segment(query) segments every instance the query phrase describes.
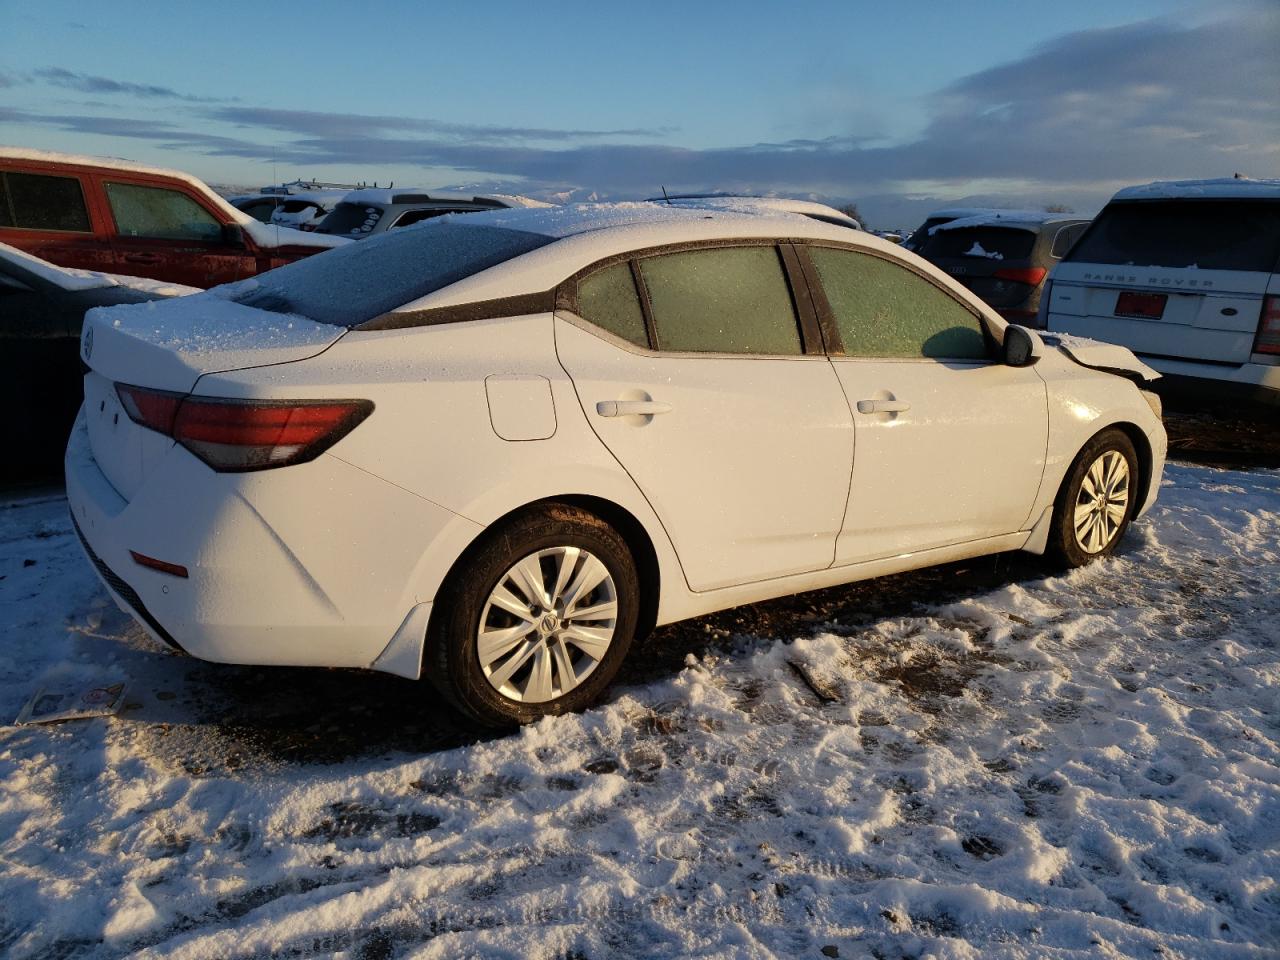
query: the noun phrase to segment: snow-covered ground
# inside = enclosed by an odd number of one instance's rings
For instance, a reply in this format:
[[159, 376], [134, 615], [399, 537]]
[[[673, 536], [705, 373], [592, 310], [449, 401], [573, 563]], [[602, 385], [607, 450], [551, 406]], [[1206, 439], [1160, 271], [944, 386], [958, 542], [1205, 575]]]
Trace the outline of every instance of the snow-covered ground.
[[[1280, 471], [1232, 472], [1172, 465], [1153, 515], [1137, 524], [1117, 559], [1058, 577], [1016, 557], [942, 569], [662, 630], [606, 706], [504, 736], [475, 740], [408, 681], [366, 674], [212, 666], [167, 654], [110, 605], [81, 556], [59, 496], [25, 495], [0, 506], [0, 723], [10, 720], [34, 688], [129, 678], [126, 710], [116, 718], [0, 730], [0, 954], [9, 957], [501, 957], [521, 960], [674, 956], [944, 958], [1060, 957], [1231, 958], [1278, 956], [1280, 932]], [[665, 654], [678, 642], [693, 647], [683, 667]], [[782, 627], [734, 632], [734, 622]], [[817, 616], [790, 616], [799, 603]]]

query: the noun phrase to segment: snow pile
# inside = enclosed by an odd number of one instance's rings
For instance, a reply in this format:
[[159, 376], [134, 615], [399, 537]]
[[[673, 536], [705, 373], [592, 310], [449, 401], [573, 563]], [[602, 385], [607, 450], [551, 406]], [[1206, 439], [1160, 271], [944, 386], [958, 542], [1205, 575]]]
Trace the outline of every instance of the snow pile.
[[1268, 958], [1280, 948], [1280, 472], [1241, 473], [1172, 466], [1154, 512], [1136, 525], [1118, 558], [1065, 576], [1003, 575], [988, 592], [937, 587], [953, 571], [896, 578], [904, 595], [923, 583], [928, 596], [890, 602], [868, 617], [865, 586], [818, 595], [826, 619], [813, 630], [700, 642], [680, 672], [658, 669], [644, 686], [645, 653], [608, 705], [494, 739], [467, 742], [420, 687], [388, 676], [206, 666], [161, 652], [109, 606], [81, 557], [59, 498], [25, 500], [0, 511], [0, 716], [13, 716], [32, 687], [128, 676], [135, 694], [118, 719], [0, 731], [0, 952], [11, 957], [507, 957], [804, 957], [957, 958]]

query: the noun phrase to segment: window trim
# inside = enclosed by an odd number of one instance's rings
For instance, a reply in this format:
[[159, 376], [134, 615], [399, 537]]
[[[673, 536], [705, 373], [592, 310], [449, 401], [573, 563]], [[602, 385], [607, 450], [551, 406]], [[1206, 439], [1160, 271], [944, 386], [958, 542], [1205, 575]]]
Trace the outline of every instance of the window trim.
[[[995, 365], [1001, 362], [998, 358], [998, 342], [985, 316], [916, 266], [877, 250], [822, 239], [795, 243], [802, 263], [824, 336], [828, 338], [828, 355], [834, 358], [879, 362], [958, 363], [977, 365]], [[872, 257], [894, 265], [929, 283], [976, 319], [983, 334], [988, 351], [987, 359], [938, 357], [868, 357], [847, 353], [834, 312], [809, 251], [813, 247], [830, 248]]]
[[[33, 233], [44, 233], [71, 236], [96, 236], [93, 212], [90, 205], [84, 182], [79, 175], [61, 172], [46, 172], [37, 170], [15, 169], [0, 170], [0, 176], [5, 179], [5, 196], [8, 202], [8, 212], [10, 219], [15, 221], [13, 226], [0, 225], [0, 230], [26, 231]], [[79, 188], [81, 200], [88, 226], [86, 230], [68, 230], [46, 227], [33, 227], [17, 225], [12, 198], [12, 192], [8, 184], [8, 178], [10, 174], [29, 176], [39, 176], [73, 180]]]

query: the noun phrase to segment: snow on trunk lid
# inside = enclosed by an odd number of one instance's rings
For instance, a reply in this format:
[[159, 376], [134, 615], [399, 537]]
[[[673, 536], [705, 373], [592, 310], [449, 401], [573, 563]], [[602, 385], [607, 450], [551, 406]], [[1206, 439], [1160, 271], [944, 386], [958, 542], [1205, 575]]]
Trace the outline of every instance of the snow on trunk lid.
[[91, 369], [84, 379], [86, 417], [91, 451], [104, 476], [126, 501], [131, 500], [151, 471], [174, 446], [171, 438], [133, 422], [121, 404], [115, 385], [120, 383], [183, 394], [190, 392], [201, 375], [307, 359], [323, 351], [345, 333], [347, 328], [317, 323], [295, 315], [269, 313], [209, 295], [197, 295], [176, 300], [94, 309], [87, 314], [81, 339], [81, 358]]
[[297, 315], [271, 313], [206, 294], [174, 300], [95, 309], [88, 312], [81, 341], [81, 357], [91, 369], [112, 381], [184, 393], [190, 391], [200, 375], [298, 361], [317, 355], [347, 332], [344, 327], [318, 323]]

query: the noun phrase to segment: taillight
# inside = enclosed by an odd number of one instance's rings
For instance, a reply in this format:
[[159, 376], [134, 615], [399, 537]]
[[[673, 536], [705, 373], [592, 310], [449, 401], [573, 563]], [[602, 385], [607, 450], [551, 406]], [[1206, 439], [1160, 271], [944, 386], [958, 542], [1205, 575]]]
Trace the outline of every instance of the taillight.
[[237, 472], [267, 469], [309, 461], [337, 442], [368, 416], [374, 404], [367, 400], [315, 401], [257, 401], [192, 397], [118, 384], [116, 389], [128, 414], [135, 422], [169, 436], [214, 469], [221, 472]]
[[146, 389], [123, 384], [116, 384], [117, 394], [127, 414], [134, 422], [166, 435], [172, 435], [173, 422], [185, 394]]
[[1029, 268], [1005, 268], [997, 269], [994, 274], [995, 278], [1028, 284], [1034, 286], [1040, 283], [1044, 278], [1047, 271], [1042, 267], [1031, 267]]
[[1254, 349], [1258, 353], [1280, 355], [1280, 295], [1271, 295], [1264, 298]]

